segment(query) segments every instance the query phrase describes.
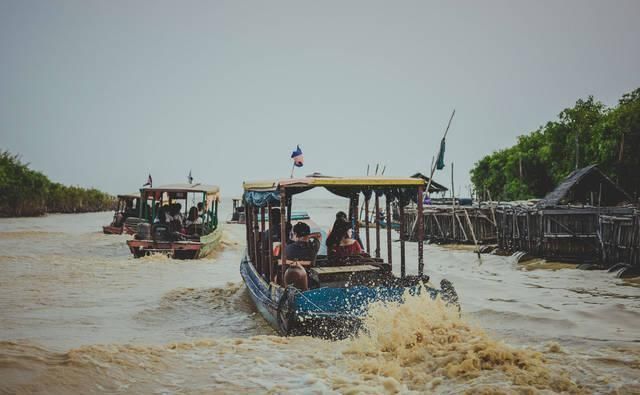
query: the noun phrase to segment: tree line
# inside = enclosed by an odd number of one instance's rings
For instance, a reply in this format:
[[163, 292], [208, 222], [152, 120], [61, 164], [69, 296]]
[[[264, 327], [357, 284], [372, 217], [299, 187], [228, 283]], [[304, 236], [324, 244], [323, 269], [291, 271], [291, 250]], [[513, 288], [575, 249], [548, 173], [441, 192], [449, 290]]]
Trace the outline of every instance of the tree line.
[[2, 151], [0, 155], [0, 216], [36, 216], [48, 213], [72, 213], [101, 211], [113, 209], [115, 205], [115, 197], [93, 188], [88, 189], [64, 185], [50, 181], [45, 175], [40, 172], [30, 169], [28, 163], [22, 163], [19, 155], [13, 154], [8, 151]]
[[519, 136], [514, 146], [493, 152], [479, 160], [471, 171], [471, 180], [479, 196], [496, 200], [516, 200], [543, 197], [577, 167], [583, 167], [594, 163], [617, 184], [636, 199], [640, 194], [640, 88], [623, 95], [616, 106], [610, 108], [590, 96], [585, 100], [580, 98], [573, 107], [563, 110], [555, 120], [526, 135]]

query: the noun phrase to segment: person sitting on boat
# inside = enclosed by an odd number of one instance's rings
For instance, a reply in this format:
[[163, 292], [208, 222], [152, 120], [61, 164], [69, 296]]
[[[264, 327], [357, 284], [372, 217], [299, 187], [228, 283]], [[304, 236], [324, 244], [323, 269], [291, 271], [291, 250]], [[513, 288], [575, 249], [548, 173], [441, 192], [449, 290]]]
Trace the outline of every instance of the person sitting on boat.
[[164, 206], [157, 208], [156, 215], [156, 216], [153, 221], [154, 224], [158, 223], [161, 224], [166, 224], [170, 222], [170, 217], [168, 211], [168, 205], [164, 205]]
[[[331, 234], [333, 230], [338, 222], [345, 222], [350, 223], [349, 221], [346, 213], [342, 211], [338, 211], [336, 214], [336, 219], [332, 228], [328, 231], [327, 242], [331, 236]], [[354, 239], [359, 243], [361, 250], [363, 247], [363, 245], [361, 240], [360, 239], [359, 234], [356, 233], [355, 237]]]
[[191, 207], [186, 221], [185, 222], [185, 226], [188, 227], [192, 225], [198, 225], [203, 223], [203, 219], [199, 216], [198, 212], [198, 208], [196, 206], [192, 206], [194, 207]]
[[172, 216], [171, 222], [175, 222], [176, 226], [182, 227], [182, 226], [184, 222], [183, 217], [181, 213], [181, 205], [180, 203], [176, 203], [172, 205], [171, 204], [170, 212], [171, 218]]
[[286, 245], [286, 254], [287, 260], [292, 260], [313, 261], [317, 253], [319, 246], [318, 240], [312, 241], [309, 239], [310, 231], [309, 225], [303, 222], [299, 222], [293, 227], [294, 241]]
[[133, 201], [131, 200], [127, 200], [126, 203], [126, 207], [123, 214], [124, 214], [124, 219], [128, 218], [129, 217], [135, 217], [137, 214], [136, 210], [133, 207]]
[[328, 255], [337, 258], [360, 255], [363, 251], [359, 243], [351, 236], [352, 232], [351, 225], [349, 222], [341, 220], [337, 220], [331, 233], [326, 242], [327, 246]]
[[200, 218], [204, 218], [205, 212], [204, 208], [204, 204], [201, 202], [200, 201], [197, 205], [197, 214]]
[[[281, 242], [281, 231], [280, 208], [271, 208], [269, 215], [269, 228], [264, 233], [263, 241], [268, 242], [270, 233], [273, 242]], [[285, 232], [287, 236], [287, 243], [292, 242], [291, 238], [292, 224], [289, 222], [287, 222]]]

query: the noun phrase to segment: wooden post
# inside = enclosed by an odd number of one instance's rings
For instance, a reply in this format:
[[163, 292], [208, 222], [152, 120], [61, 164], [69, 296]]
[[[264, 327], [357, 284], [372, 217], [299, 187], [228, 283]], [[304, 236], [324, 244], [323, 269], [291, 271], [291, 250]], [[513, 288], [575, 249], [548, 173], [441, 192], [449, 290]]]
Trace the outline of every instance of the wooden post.
[[[287, 216], [286, 215], [287, 208], [286, 193], [285, 188], [281, 187], [280, 198], [280, 206], [281, 212], [280, 211], [281, 220], [281, 244], [280, 249], [281, 261], [281, 265], [280, 270], [281, 280], [284, 281], [285, 268], [286, 260], [286, 243], [287, 239], [286, 228], [287, 221], [286, 220]], [[281, 285], [285, 284], [283, 282]]]
[[269, 230], [268, 239], [268, 266], [269, 264], [268, 273], [268, 280], [269, 282], [273, 281], [273, 233], [275, 230], [272, 225], [273, 223], [273, 219], [271, 216], [272, 211], [271, 209], [272, 207], [270, 202], [267, 207], [270, 218]]
[[404, 214], [404, 206], [399, 199], [398, 203], [400, 220], [400, 227], [399, 231], [400, 239], [400, 258], [401, 274], [401, 278], [404, 278], [406, 274], [405, 259], [405, 245]]
[[353, 216], [352, 223], [354, 235], [354, 239], [358, 239], [360, 234], [359, 230], [360, 230], [358, 218], [359, 198], [359, 193], [354, 196], [353, 201]]
[[254, 261], [256, 269], [260, 274], [261, 270], [261, 264], [262, 264], [260, 255], [259, 250], [259, 243], [258, 245], [259, 235], [258, 208], [254, 207], [252, 210], [253, 223], [253, 235], [254, 233], [253, 241]]
[[370, 253], [370, 242], [369, 221], [369, 199], [370, 197], [365, 196], [364, 206], [365, 218], [365, 230], [366, 250], [369, 255]]
[[452, 194], [452, 240], [455, 241], [456, 239], [456, 234], [455, 227], [456, 229], [455, 223], [456, 225], [455, 216], [456, 218], [455, 211], [455, 199], [454, 178], [454, 164], [452, 161], [451, 166], [451, 184], [452, 190], [451, 188]]
[[253, 235], [252, 216], [251, 214], [253, 210], [253, 207], [249, 207], [246, 211], [246, 225], [248, 237], [248, 241], [247, 248], [249, 253], [249, 257], [251, 261], [252, 264], [255, 265], [255, 262], [253, 252]]
[[476, 249], [477, 255], [478, 253], [478, 257], [480, 260], [480, 252], [478, 246], [478, 244], [473, 227], [466, 209], [464, 209], [465, 216], [467, 220], [473, 239]]
[[265, 207], [261, 207], [261, 221], [260, 238], [261, 274], [265, 279], [268, 274], [268, 270], [267, 266], [269, 260], [265, 250], [265, 241], [263, 238], [265, 234]]
[[380, 210], [379, 201], [379, 197], [376, 191], [375, 194], [375, 215], [374, 219], [376, 226], [376, 243], [375, 256], [376, 258], [380, 258], [380, 227], [379, 208]]
[[392, 254], [391, 225], [392, 218], [391, 211], [391, 198], [389, 193], [385, 193], [386, 210], [387, 224], [386, 228], [387, 234], [387, 250], [388, 262], [391, 266], [392, 262]]
[[424, 212], [423, 208], [424, 190], [424, 186], [419, 186], [417, 196], [417, 209], [418, 215], [417, 224], [418, 228], [417, 232], [418, 246], [418, 273], [420, 276], [423, 275], [424, 269], [424, 253], [423, 249], [424, 231]]
[[[251, 256], [250, 247], [251, 246], [250, 225], [248, 213], [245, 210], [245, 220], [246, 240], [247, 252], [247, 256], [250, 260]], [[246, 207], [249, 208], [249, 206]]]

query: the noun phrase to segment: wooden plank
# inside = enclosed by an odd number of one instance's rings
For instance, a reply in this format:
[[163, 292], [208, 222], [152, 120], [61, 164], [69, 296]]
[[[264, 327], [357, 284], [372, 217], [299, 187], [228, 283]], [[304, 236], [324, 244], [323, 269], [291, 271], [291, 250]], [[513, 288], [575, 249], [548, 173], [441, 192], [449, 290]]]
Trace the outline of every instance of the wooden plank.
[[310, 271], [319, 274], [350, 273], [352, 272], [375, 271], [380, 270], [379, 267], [371, 265], [351, 265], [347, 266], [322, 267], [315, 267], [310, 269]]

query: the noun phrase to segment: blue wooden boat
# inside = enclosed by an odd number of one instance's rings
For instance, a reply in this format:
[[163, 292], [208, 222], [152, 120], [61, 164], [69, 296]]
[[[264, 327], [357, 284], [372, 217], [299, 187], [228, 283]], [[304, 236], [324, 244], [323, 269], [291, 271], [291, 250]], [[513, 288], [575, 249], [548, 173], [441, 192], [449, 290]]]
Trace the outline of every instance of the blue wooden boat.
[[[424, 180], [412, 178], [370, 177], [343, 178], [325, 177], [306, 177], [306, 178], [244, 183], [244, 202], [246, 209], [247, 251], [240, 265], [240, 271], [249, 293], [259, 312], [281, 335], [310, 335], [336, 339], [343, 338], [357, 333], [370, 303], [378, 301], [402, 302], [404, 293], [428, 292], [433, 299], [439, 295], [447, 302], [457, 304], [457, 295], [451, 283], [442, 279], [439, 290], [427, 285], [429, 278], [424, 272], [422, 235], [418, 235], [418, 275], [406, 275], [405, 235], [400, 234], [400, 276], [393, 274], [391, 229], [386, 229], [387, 255], [386, 260], [380, 257], [381, 229], [378, 223], [375, 227], [375, 238], [371, 239], [369, 222], [361, 228], [354, 219], [358, 212], [359, 198], [363, 196], [366, 213], [372, 197], [377, 210], [382, 196], [387, 206], [395, 199], [401, 206], [413, 201], [421, 202], [425, 186]], [[311, 234], [300, 238], [295, 242], [315, 246], [316, 253], [306, 259], [287, 259], [286, 248], [280, 248], [280, 240], [289, 240], [286, 223], [292, 220], [292, 196], [316, 187], [323, 187], [335, 194], [349, 199], [349, 216], [355, 232], [363, 242], [363, 253], [339, 257], [327, 253], [325, 246], [325, 234], [309, 219], [303, 219], [311, 228]], [[267, 229], [267, 213], [281, 216], [278, 222], [271, 221]], [[422, 204], [418, 203], [418, 218], [422, 218]]]

